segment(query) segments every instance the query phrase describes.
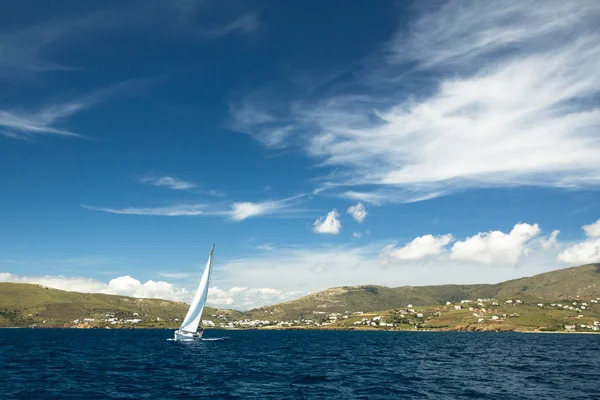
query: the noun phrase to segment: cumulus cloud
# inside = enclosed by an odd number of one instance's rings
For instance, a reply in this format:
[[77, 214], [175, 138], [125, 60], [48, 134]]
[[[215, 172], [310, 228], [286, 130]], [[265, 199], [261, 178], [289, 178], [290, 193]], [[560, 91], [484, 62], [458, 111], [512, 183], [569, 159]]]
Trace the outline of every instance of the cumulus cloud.
[[588, 237], [592, 238], [595, 237], [600, 237], [600, 219], [595, 222], [591, 224], [583, 226], [582, 228]]
[[79, 277], [53, 276], [21, 276], [9, 273], [0, 273], [0, 281], [4, 282], [25, 283], [37, 284], [48, 287], [62, 290], [86, 293], [102, 293], [144, 298], [159, 298], [176, 301], [190, 301], [193, 293], [185, 290], [176, 288], [171, 284], [164, 281], [157, 281], [149, 280], [144, 283], [129, 276], [123, 276], [110, 280], [108, 284], [95, 279]]
[[[165, 281], [157, 281], [149, 280], [144, 283], [130, 276], [122, 276], [112, 279], [107, 283], [91, 278], [59, 276], [21, 276], [3, 271], [0, 275], [0, 282], [25, 283], [36, 284], [56, 289], [84, 293], [95, 293], [110, 294], [142, 298], [156, 298], [190, 303], [195, 293], [195, 288], [191, 290], [175, 286]], [[283, 291], [277, 289], [264, 287], [260, 288], [234, 287], [227, 289], [211, 286], [209, 292], [207, 303], [209, 306], [231, 308], [244, 310], [277, 303], [301, 296], [304, 292], [295, 290]], [[168, 277], [189, 278], [190, 274], [160, 274]]]
[[600, 262], [600, 219], [597, 221], [589, 225], [584, 225], [582, 228], [588, 238], [587, 239], [568, 248], [559, 254], [558, 260], [573, 265], [575, 265]]
[[225, 307], [235, 305], [235, 309], [246, 310], [287, 301], [301, 296], [307, 293], [300, 291], [282, 291], [271, 288], [259, 288], [233, 287], [229, 289], [221, 289], [217, 287], [211, 287], [209, 293], [208, 302], [217, 307]]
[[339, 220], [339, 213], [335, 209], [328, 213], [326, 217], [322, 217], [316, 220], [313, 225], [314, 225], [313, 232], [321, 234], [333, 234], [335, 235], [339, 233], [341, 229], [341, 224]]
[[158, 177], [151, 175], [141, 179], [140, 182], [155, 186], [161, 187], [165, 187], [176, 190], [184, 190], [191, 189], [197, 186], [193, 183], [189, 182], [173, 177], [168, 176]]
[[525, 254], [527, 249], [526, 245], [530, 240], [538, 235], [541, 231], [537, 224], [532, 225], [525, 223], [520, 223], [515, 225], [509, 234], [499, 231], [492, 231], [483, 233], [479, 233], [462, 241], [458, 241], [452, 246], [450, 257], [455, 260], [476, 262], [488, 264], [509, 265], [513, 265], [517, 263], [521, 257]]
[[359, 232], [353, 232], [352, 235], [352, 237], [357, 239], [362, 237], [362, 234]]
[[347, 213], [351, 215], [354, 220], [360, 223], [362, 223], [368, 214], [364, 206], [361, 202], [358, 203], [348, 208]]
[[384, 260], [388, 259], [405, 260], [419, 260], [429, 256], [433, 256], [440, 255], [448, 244], [453, 240], [453, 236], [450, 234], [435, 236], [429, 234], [416, 238], [409, 243], [402, 247], [396, 247], [396, 244], [391, 244], [383, 248], [380, 255]]
[[578, 265], [592, 263], [600, 263], [600, 238], [591, 238], [576, 244], [566, 249], [558, 255], [558, 260], [573, 265]]
[[549, 236], [544, 238], [540, 238], [539, 243], [540, 241], [540, 246], [545, 249], [549, 249], [552, 248], [557, 247], [558, 243], [557, 239], [560, 232], [559, 230], [554, 230]]

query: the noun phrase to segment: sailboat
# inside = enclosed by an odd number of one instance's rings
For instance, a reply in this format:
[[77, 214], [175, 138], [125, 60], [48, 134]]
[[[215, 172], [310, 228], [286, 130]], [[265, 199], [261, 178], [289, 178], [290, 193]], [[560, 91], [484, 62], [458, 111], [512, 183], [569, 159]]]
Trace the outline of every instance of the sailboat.
[[203, 332], [202, 328], [198, 332], [198, 327], [200, 323], [204, 307], [206, 303], [212, 268], [212, 259], [215, 245], [213, 244], [210, 254], [198, 287], [193, 300], [180, 328], [174, 332], [174, 341], [196, 341], [202, 338]]

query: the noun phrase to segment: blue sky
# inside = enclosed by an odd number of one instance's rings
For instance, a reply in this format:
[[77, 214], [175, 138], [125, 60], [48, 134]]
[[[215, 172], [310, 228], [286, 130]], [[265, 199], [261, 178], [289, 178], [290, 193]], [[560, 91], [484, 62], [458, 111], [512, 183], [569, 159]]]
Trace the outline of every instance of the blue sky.
[[0, 281], [40, 283], [59, 288], [187, 300], [213, 241], [217, 244], [210, 302], [215, 306], [246, 308], [272, 303], [333, 286], [375, 283], [387, 286], [493, 282], [600, 260], [600, 107], [598, 101], [600, 86], [600, 7], [593, 2], [488, 2], [466, 1], [404, 2], [228, 1], [154, 0], [100, 3], [8, 1], [0, 18]]

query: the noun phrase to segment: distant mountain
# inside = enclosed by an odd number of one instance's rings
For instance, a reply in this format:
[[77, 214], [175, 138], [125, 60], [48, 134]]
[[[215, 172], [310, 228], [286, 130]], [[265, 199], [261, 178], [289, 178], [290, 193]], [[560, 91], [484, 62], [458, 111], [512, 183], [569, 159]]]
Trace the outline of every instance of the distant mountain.
[[247, 314], [255, 318], [288, 319], [311, 318], [315, 311], [332, 312], [358, 311], [369, 312], [405, 307], [409, 304], [417, 306], [460, 302], [464, 299], [525, 297], [552, 300], [580, 297], [600, 297], [600, 264], [591, 264], [578, 267], [558, 270], [529, 277], [512, 280], [496, 284], [413, 286], [406, 286], [393, 288], [373, 285], [347, 286], [328, 289], [307, 295], [299, 299], [267, 307], [263, 307], [249, 311]]
[[[181, 302], [175, 302], [158, 299], [142, 299], [123, 296], [100, 294], [90, 294], [65, 291], [47, 288], [39, 285], [15, 283], [0, 283], [0, 327], [41, 326], [76, 326], [121, 325], [103, 321], [114, 318], [118, 321], [129, 320], [142, 320], [130, 325], [149, 327], [176, 327], [186, 314], [189, 305]], [[237, 319], [241, 313], [231, 310], [218, 310], [207, 307], [205, 314], [209, 319], [211, 315], [221, 315], [227, 319], [232, 318]], [[95, 321], [83, 321], [87, 318]]]

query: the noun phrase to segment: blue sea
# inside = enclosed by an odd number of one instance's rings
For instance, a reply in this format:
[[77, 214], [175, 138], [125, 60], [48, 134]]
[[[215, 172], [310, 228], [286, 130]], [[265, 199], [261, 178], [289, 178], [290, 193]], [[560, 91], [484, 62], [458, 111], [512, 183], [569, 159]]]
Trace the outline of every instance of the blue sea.
[[170, 342], [172, 331], [160, 330], [0, 329], [0, 399], [376, 399], [600, 399], [600, 335], [552, 334], [321, 331], [229, 331], [207, 330], [203, 341], [195, 343]]

